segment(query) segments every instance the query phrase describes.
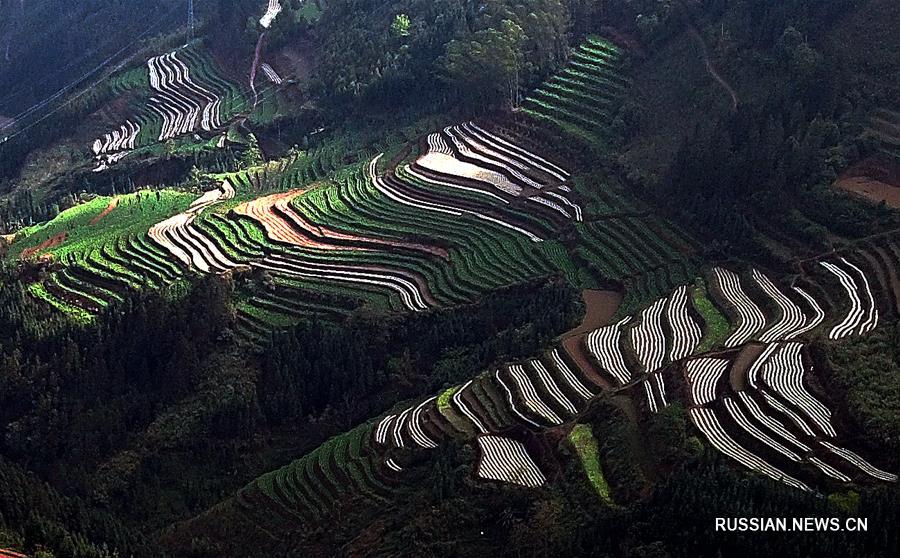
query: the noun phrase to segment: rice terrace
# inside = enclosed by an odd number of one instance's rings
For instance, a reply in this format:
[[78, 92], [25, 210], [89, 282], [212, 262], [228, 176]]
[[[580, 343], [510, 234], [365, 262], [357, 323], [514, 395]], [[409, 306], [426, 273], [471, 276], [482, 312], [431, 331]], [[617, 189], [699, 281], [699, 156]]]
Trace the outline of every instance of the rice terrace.
[[[609, 0], [33, 0], [0, 2], [0, 191], [0, 557], [436, 556], [895, 556], [900, 544], [900, 106], [900, 9], [890, 0], [699, 0], [672, 2]], [[769, 518], [814, 518], [795, 532], [773, 535], [726, 527]]]

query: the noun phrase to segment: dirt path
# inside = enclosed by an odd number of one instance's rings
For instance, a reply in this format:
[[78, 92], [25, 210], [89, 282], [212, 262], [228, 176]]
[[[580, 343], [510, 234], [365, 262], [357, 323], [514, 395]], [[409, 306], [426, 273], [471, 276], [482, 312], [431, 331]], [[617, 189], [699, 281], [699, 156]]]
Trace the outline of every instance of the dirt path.
[[793, 264], [801, 275], [806, 275], [803, 265], [808, 262], [814, 262], [823, 259], [827, 257], [847, 251], [853, 251], [856, 246], [868, 242], [873, 242], [880, 239], [889, 238], [900, 233], [900, 228], [896, 228], [863, 237], [854, 240], [852, 245], [848, 243], [841, 246], [837, 246], [833, 247], [829, 250], [804, 258], [797, 258], [793, 260]]
[[65, 232], [52, 236], [36, 246], [22, 250], [22, 252], [19, 256], [19, 259], [24, 260], [36, 255], [44, 250], [48, 250], [63, 243], [69, 237], [69, 233]]
[[712, 63], [709, 54], [706, 44], [702, 37], [693, 24], [689, 24], [689, 32], [700, 44], [705, 65], [709, 74], [728, 92], [732, 100], [733, 109], [736, 110], [740, 102], [739, 96], [735, 90], [719, 73]]
[[255, 80], [264, 42], [267, 32], [264, 31], [260, 36], [256, 45], [254, 57], [250, 71], [250, 86], [254, 96], [253, 108], [257, 106], [259, 99], [258, 92], [255, 86]]
[[765, 347], [763, 344], [752, 343], [743, 347], [733, 361], [730, 370], [730, 383], [733, 391], [737, 392], [747, 389], [747, 374], [751, 366], [761, 354]]
[[113, 198], [105, 209], [91, 220], [89, 224], [92, 225], [96, 225], [100, 220], [108, 215], [118, 206], [120, 198], [118, 196]]
[[62, 232], [48, 239], [36, 246], [24, 249], [20, 255], [20, 259], [24, 260], [32, 257], [45, 250], [51, 249], [65, 241], [68, 235], [68, 232]]

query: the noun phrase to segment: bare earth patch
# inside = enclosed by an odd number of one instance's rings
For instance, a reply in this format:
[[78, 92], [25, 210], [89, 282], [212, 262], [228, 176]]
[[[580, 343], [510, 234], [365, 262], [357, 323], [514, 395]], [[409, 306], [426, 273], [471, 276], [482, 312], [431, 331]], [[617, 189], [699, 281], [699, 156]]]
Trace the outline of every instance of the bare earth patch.
[[24, 249], [20, 255], [20, 259], [28, 259], [38, 254], [43, 251], [48, 250], [60, 244], [66, 240], [68, 234], [66, 231], [49, 238], [38, 245], [33, 247]]
[[580, 325], [574, 329], [565, 334], [566, 337], [581, 335], [610, 324], [623, 298], [621, 293], [615, 291], [597, 290], [586, 289], [582, 291], [582, 298], [586, 306], [586, 313]]
[[[237, 206], [234, 210], [236, 214], [250, 217], [263, 225], [269, 238], [273, 240], [298, 246], [326, 250], [372, 250], [372, 246], [386, 246], [410, 249], [430, 253], [448, 260], [448, 252], [443, 248], [415, 243], [367, 237], [344, 233], [312, 223], [290, 205], [291, 200], [305, 191], [303, 188], [265, 196]], [[347, 244], [356, 242], [362, 245]]]
[[900, 162], [887, 157], [878, 156], [869, 158], [854, 165], [841, 175], [835, 183], [836, 187], [865, 198], [876, 203], [884, 202], [891, 207], [900, 209]]
[[565, 334], [562, 343], [564, 349], [585, 376], [605, 389], [612, 389], [613, 387], [602, 374], [597, 371], [589, 356], [583, 341], [585, 335], [591, 331], [610, 324], [622, 300], [622, 294], [615, 291], [587, 290], [582, 291], [582, 298], [586, 306], [586, 312], [581, 324]]

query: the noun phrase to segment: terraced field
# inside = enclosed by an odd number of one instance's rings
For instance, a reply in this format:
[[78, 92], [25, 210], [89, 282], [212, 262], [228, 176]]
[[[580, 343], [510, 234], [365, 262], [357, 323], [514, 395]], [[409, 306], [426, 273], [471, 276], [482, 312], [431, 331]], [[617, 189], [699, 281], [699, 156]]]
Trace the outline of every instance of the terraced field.
[[900, 113], [884, 108], [875, 111], [871, 116], [868, 123], [868, 129], [881, 143], [881, 151], [892, 157], [900, 159]]
[[[272, 276], [282, 292], [252, 292], [238, 305], [242, 331], [253, 338], [317, 309], [330, 316], [343, 316], [355, 304], [335, 303], [334, 297], [384, 306], [390, 309], [420, 311], [439, 306], [465, 303], [492, 289], [573, 267], [564, 251], [546, 250], [542, 243], [582, 216], [572, 189], [565, 184], [568, 173], [546, 159], [471, 122], [432, 134], [428, 139], [447, 148], [438, 160], [430, 147], [419, 156], [379, 168], [380, 156], [361, 167], [350, 167], [321, 183], [254, 199], [252, 192], [261, 188], [243, 181], [244, 174], [227, 175], [219, 186], [188, 202], [189, 193], [170, 193], [180, 200], [174, 215], [138, 207], [143, 219], [112, 227], [123, 211], [134, 212], [129, 200], [109, 211], [110, 199], [100, 199], [67, 212], [39, 231], [23, 230], [13, 247], [12, 256], [40, 248], [53, 232], [67, 232], [46, 252], [68, 267], [48, 273], [34, 294], [63, 310], [82, 316], [96, 314], [134, 289], [159, 288], [188, 273], [219, 273], [254, 270]], [[285, 289], [314, 294], [294, 304], [285, 305]], [[86, 222], [98, 218], [101, 207], [111, 215], [102, 217], [102, 235], [98, 237]], [[292, 168], [290, 163], [283, 166], [272, 165], [272, 179]]]
[[[161, 288], [195, 274], [241, 274], [249, 278], [236, 296], [236, 328], [245, 340], [257, 343], [273, 330], [312, 316], [340, 322], [364, 304], [393, 312], [420, 312], [472, 302], [487, 292], [540, 276], [561, 275], [578, 287], [625, 291], [615, 318], [529, 358], [477, 372], [466, 382], [400, 405], [387, 414], [332, 439], [303, 457], [246, 485], [229, 503], [244, 518], [265, 532], [290, 531], [321, 522], [345, 505], [382, 505], [394, 498], [438, 448], [450, 443], [470, 445], [477, 459], [471, 468], [474, 483], [506, 483], [532, 489], [554, 482], [555, 461], [533, 435], [549, 430], [577, 441], [576, 452], [600, 497], [609, 498], [592, 439], [580, 423], [591, 404], [607, 393], [630, 399], [641, 421], [679, 402], [703, 442], [735, 464], [799, 490], [810, 491], [847, 483], [896, 482], [897, 477], [854, 447], [813, 367], [807, 347], [809, 340], [831, 343], [870, 333], [887, 319], [900, 316], [900, 240], [888, 234], [799, 263], [797, 274], [785, 280], [764, 269], [710, 266], [700, 260], [697, 243], [619, 186], [609, 184], [560, 154], [573, 142], [601, 151], [614, 142], [613, 124], [625, 85], [618, 46], [593, 37], [574, 52], [568, 66], [528, 97], [518, 114], [497, 120], [469, 121], [429, 131], [399, 150], [393, 145], [361, 164], [349, 164], [340, 145], [294, 155], [243, 171], [213, 176], [220, 185], [205, 192], [130, 193], [115, 204], [103, 197], [63, 213], [50, 224], [23, 230], [12, 244], [9, 257], [48, 260], [30, 293], [62, 311], [86, 321], [136, 290]], [[130, 121], [99, 143], [98, 155], [114, 153], [195, 130], [215, 131], [228, 116], [212, 101], [201, 103], [203, 85], [194, 88], [176, 53], [150, 62], [151, 86], [170, 105], [154, 113], [158, 127], [148, 136], [144, 123]]]
[[579, 138], [587, 144], [602, 147], [614, 140], [614, 134], [610, 129], [628, 82], [621, 72], [621, 48], [607, 40], [597, 37], [590, 37], [574, 51], [566, 68], [540, 87], [522, 103], [521, 112], [558, 133]]
[[95, 171], [100, 172], [136, 150], [145, 150], [160, 143], [192, 133], [203, 133], [210, 135], [223, 131], [236, 114], [249, 109], [239, 88], [224, 78], [210, 58], [197, 48], [187, 47], [148, 59], [143, 71], [133, 70], [113, 79], [115, 91], [128, 98], [128, 110], [124, 111], [125, 123], [108, 122], [109, 131], [93, 141], [91, 149], [98, 164]]
[[[366, 456], [366, 469], [372, 472], [361, 489], [358, 476], [329, 495], [317, 492], [315, 501], [287, 501], [280, 495], [270, 504], [269, 475], [243, 488], [239, 501], [263, 502], [264, 510], [274, 506], [295, 517], [320, 517], [351, 499], [347, 491], [361, 490], [373, 504], [403, 490], [403, 475], [412, 475], [428, 452], [451, 441], [477, 444], [478, 456], [472, 475], [484, 482], [504, 482], [532, 488], [548, 483], [547, 468], [553, 466], [530, 447], [533, 432], [571, 428], [600, 393], [619, 393], [632, 397], [644, 413], [655, 413], [677, 401], [687, 407], [691, 421], [710, 447], [742, 466], [799, 490], [812, 491], [831, 483], [896, 482], [898, 478], [848, 447], [806, 353], [805, 344], [810, 339], [836, 339], [835, 334], [863, 335], [872, 330], [868, 321], [879, 310], [896, 315], [896, 310], [884, 307], [883, 291], [870, 288], [877, 272], [872, 266], [854, 266], [848, 257], [831, 256], [815, 261], [811, 272], [788, 284], [755, 268], [745, 274], [722, 268], [709, 270], [710, 299], [701, 286], [684, 285], [629, 317], [585, 334], [580, 339], [591, 356], [590, 369], [580, 368], [562, 346], [526, 361], [509, 363], [431, 397], [404, 406], [344, 436], [332, 439], [324, 447], [270, 476], [319, 475], [302, 479], [303, 493], [317, 486], [334, 487], [338, 472], [319, 470], [320, 454], [342, 444], [349, 447], [343, 452]], [[705, 317], [712, 315], [705, 304], [714, 304], [716, 316], [728, 316], [727, 337]], [[251, 517], [262, 526], [270, 525], [257, 511]], [[701, 353], [711, 338], [718, 343]]]
[[[217, 176], [220, 185], [201, 194], [169, 191], [97, 199], [66, 211], [49, 224], [20, 231], [8, 256], [48, 261], [29, 291], [56, 308], [86, 321], [135, 290], [161, 288], [192, 274], [245, 273], [254, 278], [237, 297], [237, 329], [251, 342], [310, 315], [341, 321], [363, 303], [403, 313], [467, 303], [492, 290], [543, 275], [560, 274], [579, 286], [614, 285], [627, 293], [614, 321], [531, 358], [484, 371], [465, 383], [407, 405], [331, 440], [302, 458], [247, 485], [233, 502], [243, 515], [265, 530], [319, 521], [345, 502], [364, 500], [377, 505], [403, 489], [404, 477], [434, 449], [452, 440], [477, 445], [476, 479], [535, 488], [549, 482], [551, 466], [528, 433], [573, 427], [600, 393], [630, 396], [642, 414], [657, 413], [677, 400], [687, 407], [695, 428], [712, 447], [745, 467], [801, 490], [811, 490], [827, 482], [893, 481], [897, 479], [847, 447], [812, 370], [804, 343], [813, 337], [828, 342], [866, 334], [900, 311], [899, 251], [896, 236], [889, 235], [800, 264], [800, 273], [787, 283], [760, 269], [741, 270], [701, 266], [694, 241], [624, 192], [571, 169], [544, 146], [563, 136], [603, 146], [623, 81], [617, 74], [618, 47], [592, 38], [574, 53], [570, 65], [530, 97], [521, 112], [540, 124], [466, 122], [432, 131], [390, 159], [378, 154], [363, 165], [349, 165], [318, 155], [300, 154], [247, 171]], [[151, 63], [154, 83], [181, 101], [185, 110], [161, 118], [160, 137], [193, 126], [216, 128], [216, 110], [180, 97], [187, 82], [172, 56]]]
[[[469, 302], [490, 290], [542, 275], [561, 274], [577, 284], [615, 281], [627, 287], [632, 305], [653, 297], [694, 272], [690, 242], [653, 221], [621, 192], [605, 193], [572, 180], [572, 174], [533, 134], [488, 122], [466, 122], [428, 134], [389, 161], [375, 155], [365, 166], [345, 166], [340, 146], [295, 155], [241, 172], [218, 176], [221, 185], [187, 204], [181, 194], [179, 207], [169, 214], [152, 211], [157, 221], [129, 224], [126, 230], [106, 226], [102, 238], [92, 237], [89, 246], [76, 242], [80, 224], [54, 226], [71, 236], [54, 238], [50, 251], [32, 241], [49, 239], [21, 234], [12, 256], [27, 250], [45, 251], [68, 268], [51, 271], [32, 292], [57, 308], [86, 320], [135, 289], [161, 287], [189, 273], [251, 272], [268, 275], [275, 287], [244, 293], [238, 302], [239, 329], [252, 340], [313, 311], [338, 319], [354, 307], [366, 303], [397, 311], [422, 311], [435, 307]], [[216, 132], [244, 102], [196, 49], [188, 48], [150, 59], [143, 78], [135, 71], [121, 78], [123, 93], [147, 88], [151, 96], [140, 114], [93, 143], [103, 166], [132, 149], [197, 131]], [[618, 48], [599, 39], [590, 39], [573, 54], [571, 67], [548, 82], [535, 115], [569, 95], [579, 98], [600, 94], [599, 85], [621, 83], [614, 77]], [[598, 118], [591, 129], [580, 129], [581, 139], [601, 137], [609, 122]], [[580, 240], [574, 250], [556, 240], [574, 226]], [[646, 243], [648, 250], [629, 248], [634, 242]], [[277, 2], [266, 13], [277, 16]]]

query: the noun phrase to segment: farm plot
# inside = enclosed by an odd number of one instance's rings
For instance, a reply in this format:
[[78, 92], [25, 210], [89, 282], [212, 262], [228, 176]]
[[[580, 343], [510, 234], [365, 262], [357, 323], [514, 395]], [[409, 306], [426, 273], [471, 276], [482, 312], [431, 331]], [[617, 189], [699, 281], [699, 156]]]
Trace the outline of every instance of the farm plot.
[[685, 375], [691, 388], [691, 419], [716, 449], [745, 466], [796, 488], [809, 491], [809, 486], [795, 477], [802, 475], [821, 475], [837, 482], [849, 482], [860, 473], [879, 480], [895, 482], [897, 477], [876, 467], [855, 453], [839, 446], [837, 433], [831, 421], [831, 411], [822, 401], [811, 393], [807, 385], [811, 367], [805, 360], [802, 343], [778, 342], [766, 346], [749, 368], [747, 385], [724, 382], [725, 371], [735, 362], [724, 358], [700, 358], [686, 361]]
[[[198, 273], [222, 273], [245, 267], [267, 273], [285, 286], [372, 301], [395, 310], [424, 310], [442, 305], [465, 303], [490, 290], [557, 271], [559, 265], [573, 273], [574, 268], [564, 250], [543, 250], [535, 247], [539, 233], [550, 237], [567, 218], [546, 204], [496, 198], [465, 189], [455, 178], [437, 183], [432, 175], [417, 177], [411, 165], [379, 173], [377, 157], [362, 169], [347, 169], [332, 181], [242, 202], [231, 199], [264, 189], [262, 182], [279, 184], [278, 175], [293, 171], [280, 162], [264, 166], [257, 184], [249, 183], [239, 174], [225, 176], [220, 187], [209, 191], [146, 229], [147, 242], [122, 242], [115, 234], [95, 250], [75, 253], [70, 261], [90, 270], [104, 289], [122, 295], [132, 288], [164, 286], [188, 269]], [[489, 156], [499, 176], [513, 168], [512, 180], [529, 180], [540, 185], [565, 177], [564, 171], [541, 156], [500, 138], [486, 128], [468, 124], [450, 130], [457, 142], [470, 142]], [[253, 304], [241, 304], [238, 316], [245, 331], [259, 337], [267, 320], [278, 326], [289, 325], [289, 317], [305, 315], [306, 310], [279, 311], [266, 297], [252, 297]], [[49, 283], [45, 295], [64, 295], [68, 305], [82, 306], [90, 313], [98, 312], [107, 298], [89, 287], [72, 292], [70, 277], [59, 277]], [[540, 194], [569, 207], [574, 220], [576, 204], [557, 200], [573, 193], [559, 181]], [[155, 82], [179, 75], [165, 73], [169, 59], [154, 61]], [[185, 119], [206, 123], [202, 105], [194, 104]], [[137, 262], [128, 261], [133, 252], [147, 253]], [[177, 128], [185, 118], [169, 122]], [[141, 238], [145, 231], [129, 230]]]
[[900, 159], [900, 113], [883, 108], [874, 111], [870, 117], [868, 123], [868, 131], [876, 137], [881, 143], [881, 149], [884, 154], [894, 158]]
[[532, 459], [522, 443], [502, 436], [483, 436], [478, 438], [481, 455], [477, 469], [477, 477], [484, 479], [495, 480], [530, 487], [535, 487], [543, 485], [546, 479]]
[[458, 126], [448, 126], [440, 133], [431, 134], [427, 139], [428, 151], [414, 162], [413, 170], [438, 181], [452, 183], [462, 190], [466, 188], [506, 203], [519, 199], [542, 207], [533, 209], [548, 213], [551, 218], [581, 221], [583, 217], [581, 206], [571, 200], [571, 189], [564, 184], [569, 173], [546, 166], [539, 156], [520, 147], [515, 151], [487, 135], [471, 122]]
[[521, 112], [542, 124], [561, 133], [581, 140], [590, 145], [605, 148], [614, 137], [610, 129], [628, 81], [620, 73], [622, 51], [618, 47], [603, 39], [591, 37], [574, 51], [567, 66], [539, 88], [523, 102]]
[[875, 328], [878, 324], [879, 314], [869, 281], [865, 273], [857, 266], [850, 262], [845, 258], [840, 258], [840, 262], [819, 262], [822, 266], [835, 276], [845, 290], [851, 306], [849, 311], [842, 321], [833, 327], [829, 333], [829, 339], [839, 339], [855, 333], [861, 335]]
[[674, 288], [691, 280], [698, 273], [690, 242], [659, 220], [635, 213], [620, 206], [614, 206], [615, 216], [606, 216], [577, 226], [580, 240], [575, 252], [598, 282], [616, 281], [626, 287], [626, 299], [623, 303], [622, 312], [632, 312], [648, 303], [662, 298]]
[[446, 258], [447, 252], [441, 249], [413, 243], [385, 240], [343, 233], [311, 222], [291, 204], [292, 200], [305, 192], [295, 190], [262, 197], [240, 205], [234, 209], [235, 213], [249, 217], [262, 224], [268, 237], [276, 242], [320, 250], [354, 250], [391, 247], [403, 249], [417, 250]]
[[41, 247], [41, 257], [63, 264], [50, 271], [44, 279], [40, 297], [63, 311], [79, 316], [96, 314], [112, 302], [120, 301], [128, 291], [145, 288], [157, 288], [177, 280], [183, 273], [182, 267], [170, 260], [168, 254], [146, 238], [148, 227], [166, 216], [187, 209], [194, 195], [170, 190], [142, 191], [113, 198], [99, 197], [64, 211], [50, 222], [21, 231], [10, 248], [8, 258], [27, 258]]
[[[835, 320], [840, 311], [825, 297], [807, 287], [794, 285], [787, 289], [778, 286], [759, 270], [752, 270], [753, 283], [757, 289], [752, 291], [744, 288], [741, 277], [736, 273], [720, 268], [714, 268], [711, 277], [711, 292], [721, 308], [734, 322], [734, 329], [724, 344], [728, 347], [735, 347], [754, 339], [767, 343], [795, 338], [806, 335]], [[822, 261], [818, 264], [828, 273], [818, 274], [829, 290], [841, 289], [848, 300], [850, 307], [843, 319], [830, 329], [829, 338], [836, 339], [853, 334], [864, 334], [877, 326], [879, 313], [867, 274], [862, 269], [845, 259], [834, 262]]]
[[269, 0], [265, 12], [259, 21], [260, 26], [264, 28], [268, 29], [282, 10], [282, 6], [279, 0]]
[[[792, 339], [832, 327], [827, 325], [830, 306], [799, 295], [807, 290], [794, 291], [790, 301], [801, 305], [802, 321], [788, 307], [786, 290], [760, 273], [750, 273], [760, 288], [742, 291], [747, 299], [769, 297], [758, 305], [771, 313], [756, 331], [780, 330], [779, 340], [740, 345], [747, 353], [724, 347], [729, 337], [706, 326], [711, 310], [699, 308], [697, 296], [687, 296], [691, 288], [684, 284], [630, 318], [591, 331], [583, 338], [591, 356], [615, 383], [606, 386], [592, 381], [590, 375], [572, 364], [557, 346], [537, 358], [509, 363], [435, 395], [403, 406], [354, 432], [359, 445], [353, 454], [368, 456], [355, 469], [368, 471], [365, 482], [348, 483], [323, 456], [335, 453], [340, 443], [330, 442], [277, 474], [284, 476], [292, 470], [288, 480], [260, 479], [243, 490], [266, 491], [282, 510], [320, 517], [353, 490], [364, 490], [368, 499], [387, 497], [401, 485], [403, 476], [420, 466], [419, 452], [428, 452], [451, 441], [471, 443], [479, 449], [472, 475], [477, 479], [537, 488], [547, 482], [546, 471], [528, 448], [529, 433], [565, 428], [578, 421], [598, 394], [608, 390], [646, 398], [648, 411], [657, 412], [682, 396], [693, 424], [713, 449], [742, 466], [799, 490], [809, 491], [823, 483], [857, 482], [865, 478], [889, 482], [898, 480], [895, 474], [881, 469], [854, 450], [846, 448], [824, 397], [810, 380], [812, 369], [801, 342]], [[717, 353], [697, 353], [706, 336], [716, 340]], [[287, 502], [282, 485], [295, 487], [299, 495]], [[297, 498], [306, 498], [302, 512], [296, 512]], [[837, 278], [832, 290], [842, 288]]]
[[191, 203], [187, 210], [154, 225], [147, 234], [150, 238], [186, 267], [194, 268], [203, 273], [222, 272], [235, 268], [240, 264], [233, 261], [213, 242], [194, 225], [195, 219], [205, 210], [223, 201], [234, 197], [236, 191], [226, 179], [219, 188], [208, 191]]
[[[738, 349], [755, 339], [765, 344], [763, 354], [768, 355], [786, 341], [828, 332], [831, 339], [846, 335], [863, 335], [877, 325], [878, 311], [867, 273], [846, 258], [838, 258], [837, 263], [821, 262], [819, 281], [827, 285], [829, 292], [843, 293], [850, 303], [847, 313], [816, 289], [806, 280], [787, 288], [781, 287], [759, 270], [750, 270], [754, 289], [744, 289], [739, 274], [722, 268], [714, 268], [711, 273], [714, 298], [719, 307], [708, 299], [700, 286], [695, 286], [693, 295], [688, 299], [689, 286], [681, 285], [668, 297], [659, 298], [636, 314], [636, 318], [626, 317], [615, 324], [602, 327], [587, 333], [582, 340], [594, 363], [591, 368], [601, 372], [621, 390], [639, 384], [652, 413], [667, 405], [665, 367], [698, 353], [719, 349]], [[778, 358], [766, 366], [779, 364], [783, 373], [770, 372], [774, 382], [777, 377], [780, 392], [797, 406], [803, 405], [818, 412], [815, 420], [830, 436], [835, 434], [826, 421], [829, 415], [796, 384], [799, 356], [777, 353]], [[759, 361], [731, 382], [738, 386], [747, 381], [755, 388], [763, 361]], [[712, 390], [693, 393], [705, 403], [717, 398]], [[691, 376], [708, 372], [712, 369], [691, 370]], [[728, 323], [722, 313], [731, 317], [733, 324]], [[592, 370], [582, 370], [587, 376]]]
[[[268, 233], [260, 244], [269, 255], [252, 266], [291, 277], [354, 283], [358, 286], [390, 290], [400, 297], [405, 308], [420, 310], [442, 303], [454, 303], [467, 300], [476, 292], [484, 292], [472, 275], [473, 271], [488, 265], [492, 285], [516, 281], [516, 268], [528, 272], [529, 268], [521, 263], [503, 269], [498, 265], [489, 265], [485, 254], [497, 251], [497, 245], [486, 236], [475, 238], [476, 230], [464, 230], [466, 225], [457, 221], [419, 218], [414, 212], [402, 212], [388, 199], [376, 192], [365, 191], [366, 198], [379, 197], [374, 206], [371, 199], [350, 206], [341, 202], [339, 188], [332, 188], [322, 195], [293, 198], [281, 197], [278, 204], [260, 203], [239, 207], [236, 212], [261, 220]], [[406, 230], [418, 240], [426, 234], [438, 237], [437, 242], [415, 242], [397, 237], [405, 230], [391, 225], [395, 220], [406, 224]], [[338, 213], [328, 206], [317, 207], [327, 196], [345, 211]], [[462, 236], [467, 239], [450, 250], [437, 246]], [[358, 206], [370, 214], [379, 204], [387, 210], [371, 216], [353, 211]], [[440, 225], [446, 225], [452, 235], [449, 239], [441, 238]], [[263, 205], [274, 208], [271, 212], [259, 209]], [[539, 263], [538, 269], [546, 269], [547, 263]], [[501, 247], [499, 253], [505, 256], [506, 251]]]
[[367, 441], [372, 437], [373, 424], [365, 424], [345, 434], [332, 438], [311, 453], [288, 465], [257, 479], [242, 489], [237, 496], [238, 504], [251, 519], [261, 525], [271, 525], [273, 520], [294, 523], [313, 520], [333, 511], [341, 505], [355, 499], [383, 502], [388, 500], [392, 492], [398, 488], [392, 478], [393, 472], [390, 467], [378, 461], [367, 446]]
[[92, 142], [91, 149], [98, 165], [95, 171], [99, 172], [136, 150], [191, 133], [211, 133], [222, 130], [236, 113], [247, 108], [238, 88], [221, 77], [209, 58], [195, 49], [185, 48], [147, 59], [146, 73], [140, 81], [140, 88], [129, 87], [134, 113], [122, 123]]

